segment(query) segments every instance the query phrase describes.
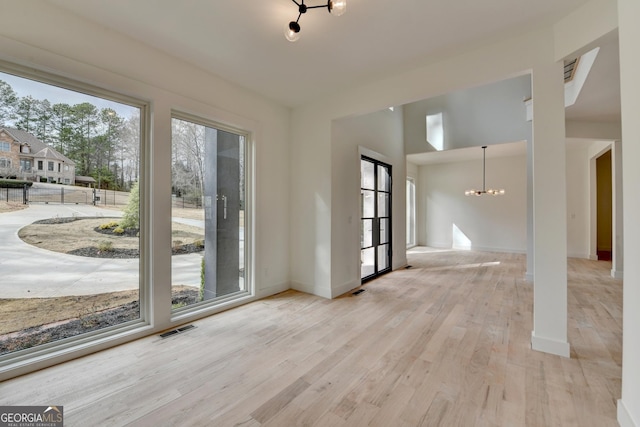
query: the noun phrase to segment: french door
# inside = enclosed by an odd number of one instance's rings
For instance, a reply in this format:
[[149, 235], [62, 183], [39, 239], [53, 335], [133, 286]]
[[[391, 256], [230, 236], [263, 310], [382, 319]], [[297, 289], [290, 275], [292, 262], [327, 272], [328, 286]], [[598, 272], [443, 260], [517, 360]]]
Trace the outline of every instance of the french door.
[[375, 278], [382, 274], [391, 271], [391, 259], [392, 255], [391, 234], [391, 166], [376, 160], [362, 156], [361, 161], [361, 278], [362, 282]]

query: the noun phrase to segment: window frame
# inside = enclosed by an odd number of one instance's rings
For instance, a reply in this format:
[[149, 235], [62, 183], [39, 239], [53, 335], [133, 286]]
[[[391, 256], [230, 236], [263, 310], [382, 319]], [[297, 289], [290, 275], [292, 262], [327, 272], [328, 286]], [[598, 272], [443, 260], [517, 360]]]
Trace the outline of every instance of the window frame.
[[[139, 318], [131, 321], [51, 342], [0, 356], [0, 380], [50, 365], [52, 360], [67, 360], [71, 357], [77, 357], [110, 347], [129, 340], [133, 334], [148, 335], [144, 332], [153, 327], [153, 319], [150, 264], [152, 255], [150, 250], [151, 228], [150, 208], [151, 166], [149, 163], [151, 142], [151, 102], [131, 95], [127, 95], [53, 73], [0, 60], [0, 72], [35, 81], [41, 83], [127, 105], [139, 109], [140, 113], [139, 156], [140, 202], [139, 210], [140, 220], [140, 248], [138, 281], [139, 285]], [[42, 166], [44, 171], [44, 160], [37, 160]]]

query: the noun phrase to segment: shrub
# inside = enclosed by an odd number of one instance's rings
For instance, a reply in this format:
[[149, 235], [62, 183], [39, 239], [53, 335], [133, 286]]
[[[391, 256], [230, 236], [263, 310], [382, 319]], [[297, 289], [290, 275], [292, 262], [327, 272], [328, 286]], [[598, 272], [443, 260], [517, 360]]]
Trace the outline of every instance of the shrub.
[[104, 252], [108, 252], [113, 250], [113, 245], [111, 241], [100, 241], [97, 247], [99, 251]]
[[128, 203], [126, 209], [125, 207], [123, 218], [120, 224], [121, 227], [126, 228], [139, 229], [139, 182], [136, 182], [133, 186], [131, 190]]
[[198, 239], [193, 242], [193, 244], [195, 247], [200, 249], [204, 248], [204, 240], [202, 239]]
[[110, 229], [117, 227], [119, 225], [117, 221], [110, 221], [110, 222], [103, 224], [102, 223], [99, 227], [101, 230]]
[[119, 226], [115, 228], [114, 227], [113, 232], [114, 234], [118, 234], [119, 235], [124, 233], [125, 231], [125, 229]]
[[22, 188], [26, 185], [28, 187], [30, 187], [34, 184], [30, 181], [11, 179], [0, 179], [0, 188]]

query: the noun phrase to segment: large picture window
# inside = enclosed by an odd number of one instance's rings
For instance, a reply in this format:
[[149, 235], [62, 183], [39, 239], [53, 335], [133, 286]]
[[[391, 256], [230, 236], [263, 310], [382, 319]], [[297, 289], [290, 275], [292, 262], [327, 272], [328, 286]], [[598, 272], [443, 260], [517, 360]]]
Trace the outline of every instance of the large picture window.
[[247, 199], [246, 194], [247, 136], [240, 132], [178, 115], [172, 119], [172, 251], [172, 279], [173, 309], [177, 310], [199, 303], [214, 303], [250, 294], [247, 264]]
[[[80, 338], [100, 336], [140, 322], [142, 301], [140, 266], [140, 242], [143, 219], [140, 214], [141, 134], [145, 108], [143, 103], [94, 88], [39, 74], [36, 82], [26, 70], [23, 74], [8, 66], [6, 74], [0, 67], [0, 148], [28, 146], [27, 150], [11, 150], [19, 154], [13, 178], [27, 181], [30, 185], [20, 185], [17, 202], [9, 204], [21, 209], [0, 213], [7, 221], [0, 222], [0, 365], [10, 362], [13, 357], [27, 357], [32, 352], [73, 345]], [[7, 191], [4, 197], [10, 202], [11, 192]]]

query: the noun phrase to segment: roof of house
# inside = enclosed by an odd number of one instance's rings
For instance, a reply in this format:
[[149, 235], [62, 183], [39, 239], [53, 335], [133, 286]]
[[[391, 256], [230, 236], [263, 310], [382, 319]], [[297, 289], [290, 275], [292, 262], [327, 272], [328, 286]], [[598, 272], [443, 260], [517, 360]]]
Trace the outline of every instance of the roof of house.
[[28, 145], [31, 149], [31, 154], [34, 158], [37, 157], [57, 160], [66, 163], [73, 165], [76, 163], [62, 154], [30, 133], [18, 129], [6, 127], [1, 127], [0, 131], [3, 130], [9, 134], [19, 143]]
[[82, 176], [78, 175], [76, 176], [75, 177], [75, 181], [78, 182], [95, 183], [96, 181], [93, 177], [87, 176]]

